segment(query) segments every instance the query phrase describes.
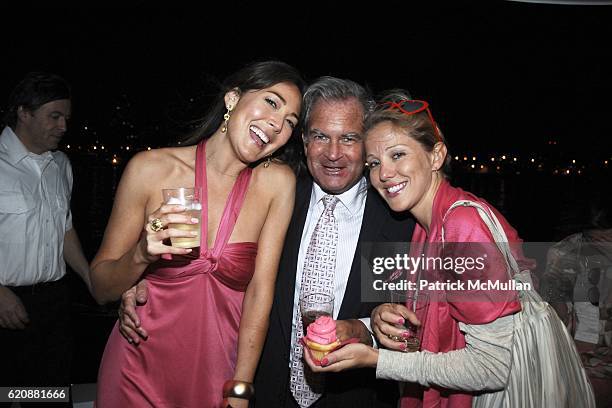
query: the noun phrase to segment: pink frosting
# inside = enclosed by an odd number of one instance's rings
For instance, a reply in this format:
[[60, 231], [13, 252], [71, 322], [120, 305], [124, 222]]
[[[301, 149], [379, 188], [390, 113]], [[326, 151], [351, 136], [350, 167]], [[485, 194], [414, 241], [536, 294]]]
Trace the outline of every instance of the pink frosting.
[[307, 334], [306, 338], [310, 341], [320, 344], [326, 345], [335, 342], [337, 339], [336, 328], [336, 324], [334, 320], [329, 316], [319, 316], [316, 320], [307, 327]]

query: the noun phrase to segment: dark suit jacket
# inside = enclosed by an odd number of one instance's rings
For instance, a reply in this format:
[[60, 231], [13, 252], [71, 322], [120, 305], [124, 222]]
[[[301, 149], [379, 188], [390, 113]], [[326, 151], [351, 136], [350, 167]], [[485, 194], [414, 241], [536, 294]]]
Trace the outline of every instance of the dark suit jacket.
[[[280, 262], [268, 333], [255, 379], [256, 396], [255, 407], [290, 407], [295, 405], [290, 389], [289, 380], [289, 367], [296, 268], [300, 243], [307, 214], [312, 190], [312, 179], [300, 179], [297, 184], [295, 207], [288, 230]], [[338, 318], [345, 319], [369, 317], [376, 304], [360, 302], [360, 242], [390, 242], [409, 241], [415, 224], [412, 218], [406, 214], [399, 215], [392, 212], [375, 190], [369, 189], [358, 244]], [[397, 383], [375, 379], [375, 369], [359, 369], [341, 373], [327, 374], [325, 393], [320, 404], [329, 407], [395, 407], [397, 402]]]

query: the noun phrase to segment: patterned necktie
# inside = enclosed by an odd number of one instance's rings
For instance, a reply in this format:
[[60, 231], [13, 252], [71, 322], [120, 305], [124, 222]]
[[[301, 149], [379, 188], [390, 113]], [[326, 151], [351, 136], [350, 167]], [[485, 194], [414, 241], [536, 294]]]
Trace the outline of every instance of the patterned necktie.
[[[319, 292], [333, 295], [336, 260], [336, 252], [338, 240], [338, 224], [333, 212], [339, 200], [336, 196], [328, 195], [323, 197], [324, 209], [315, 227], [307, 250], [302, 274], [300, 294], [311, 292]], [[323, 393], [325, 377], [321, 374], [313, 373], [305, 364], [302, 359], [303, 353], [303, 347], [299, 340], [304, 334], [301, 314], [298, 305], [295, 318], [297, 324], [293, 332], [293, 339], [294, 345], [291, 355], [290, 388], [293, 395], [300, 407], [305, 408], [313, 404]]]

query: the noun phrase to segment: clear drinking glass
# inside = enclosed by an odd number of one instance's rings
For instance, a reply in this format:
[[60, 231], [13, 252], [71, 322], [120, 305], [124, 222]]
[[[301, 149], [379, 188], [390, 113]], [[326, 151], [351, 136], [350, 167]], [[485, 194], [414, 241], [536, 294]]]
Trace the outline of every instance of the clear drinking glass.
[[202, 207], [201, 204], [201, 188], [188, 188], [183, 187], [179, 188], [162, 189], [163, 200], [165, 204], [180, 204], [186, 208], [185, 213], [192, 218], [196, 218], [200, 221], [196, 224], [183, 224], [179, 223], [173, 224], [169, 224], [167, 228], [173, 228], [185, 231], [192, 231], [197, 233], [197, 236], [187, 237], [170, 237], [172, 247], [185, 248], [192, 248], [200, 246], [200, 227]]
[[421, 324], [418, 326], [411, 324], [406, 318], [403, 326], [410, 335], [406, 338], [402, 339], [406, 346], [406, 352], [412, 352], [420, 350], [423, 336], [423, 333], [430, 301], [427, 293], [418, 291], [408, 293], [404, 292], [391, 292], [391, 301], [405, 306], [414, 313]]
[[302, 318], [304, 333], [309, 324], [315, 321], [318, 316], [329, 316], [333, 318], [334, 298], [332, 295], [318, 292], [308, 292], [301, 295], [300, 300], [300, 310]]

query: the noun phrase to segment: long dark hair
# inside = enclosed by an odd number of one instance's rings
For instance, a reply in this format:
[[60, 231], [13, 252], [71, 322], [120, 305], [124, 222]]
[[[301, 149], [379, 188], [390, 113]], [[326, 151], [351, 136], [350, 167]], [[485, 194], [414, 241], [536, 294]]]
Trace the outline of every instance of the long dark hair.
[[[294, 84], [303, 95], [305, 87], [305, 82], [298, 70], [286, 63], [279, 61], [271, 60], [251, 63], [229, 76], [222, 82], [217, 96], [210, 107], [202, 118], [196, 121], [198, 125], [196, 130], [190, 133], [181, 141], [181, 145], [193, 145], [213, 135], [223, 121], [223, 116], [226, 111], [224, 97], [226, 93], [237, 88], [241, 94], [253, 90], [258, 90], [270, 87], [276, 84], [284, 82]], [[303, 149], [299, 135], [299, 125], [286, 144], [275, 152], [273, 158], [290, 165], [297, 173], [303, 159]], [[259, 163], [253, 163], [254, 167]]]

